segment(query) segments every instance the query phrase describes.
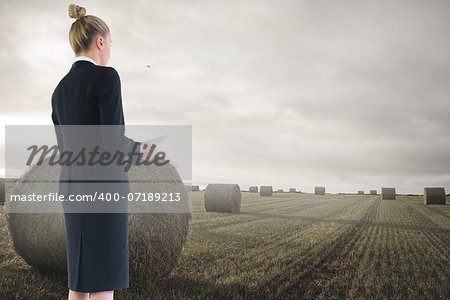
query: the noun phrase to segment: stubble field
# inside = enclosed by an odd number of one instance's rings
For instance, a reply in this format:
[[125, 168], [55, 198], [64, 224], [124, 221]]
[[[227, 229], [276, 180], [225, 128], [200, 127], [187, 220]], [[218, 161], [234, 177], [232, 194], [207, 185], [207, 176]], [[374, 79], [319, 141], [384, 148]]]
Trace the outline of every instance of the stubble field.
[[[450, 205], [423, 206], [423, 196], [398, 196], [396, 200], [381, 200], [380, 196], [358, 195], [333, 195], [317, 196], [310, 194], [288, 193], [276, 193], [271, 197], [261, 197], [255, 193], [243, 192], [241, 214], [205, 212], [203, 202], [204, 192], [193, 192], [193, 214], [192, 231], [180, 256], [179, 264], [166, 280], [146, 286], [137, 286], [130, 282], [130, 289], [115, 292], [115, 299], [301, 299], [447, 299], [449, 291]], [[21, 258], [14, 253], [5, 222], [4, 206], [0, 208], [0, 299], [62, 299], [67, 297], [67, 275], [28, 266]]]

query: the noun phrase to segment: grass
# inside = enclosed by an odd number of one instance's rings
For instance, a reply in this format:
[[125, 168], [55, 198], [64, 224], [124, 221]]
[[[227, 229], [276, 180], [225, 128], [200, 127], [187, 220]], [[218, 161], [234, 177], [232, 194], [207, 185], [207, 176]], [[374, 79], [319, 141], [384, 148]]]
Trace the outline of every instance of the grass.
[[[317, 196], [309, 194], [275, 194], [271, 197], [261, 197], [255, 193], [242, 193], [241, 214], [205, 212], [203, 204], [203, 192], [193, 192], [193, 218], [192, 231], [180, 257], [179, 264], [169, 278], [143, 287], [131, 284], [129, 289], [115, 292], [115, 299], [327, 299], [448, 299], [449, 292], [450, 206], [424, 206], [422, 196], [397, 196], [397, 200], [380, 200], [380, 195], [333, 195]], [[14, 253], [6, 227], [3, 207], [1, 207], [0, 224], [0, 299], [22, 298], [59, 299], [67, 297], [67, 275], [47, 270], [40, 270], [29, 266]]]

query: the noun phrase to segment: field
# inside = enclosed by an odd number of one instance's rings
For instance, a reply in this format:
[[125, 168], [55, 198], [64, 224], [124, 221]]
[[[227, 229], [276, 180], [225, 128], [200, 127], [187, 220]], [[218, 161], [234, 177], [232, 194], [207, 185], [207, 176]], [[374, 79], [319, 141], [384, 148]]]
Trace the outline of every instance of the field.
[[[131, 284], [129, 289], [115, 292], [115, 299], [226, 299], [234, 298], [259, 299], [449, 299], [450, 266], [449, 255], [450, 243], [450, 206], [425, 206], [421, 196], [398, 196], [396, 200], [380, 200], [380, 196], [358, 195], [333, 195], [317, 196], [309, 194], [276, 193], [271, 197], [262, 197], [254, 193], [243, 193], [241, 213], [236, 214], [204, 212], [203, 199], [204, 192], [193, 192], [193, 216], [192, 231], [179, 260], [179, 264], [170, 277], [161, 282], [143, 287]], [[34, 268], [29, 266], [13, 252], [10, 238], [5, 225], [4, 207], [0, 205], [0, 299], [22, 298], [61, 299], [67, 297], [67, 275]]]

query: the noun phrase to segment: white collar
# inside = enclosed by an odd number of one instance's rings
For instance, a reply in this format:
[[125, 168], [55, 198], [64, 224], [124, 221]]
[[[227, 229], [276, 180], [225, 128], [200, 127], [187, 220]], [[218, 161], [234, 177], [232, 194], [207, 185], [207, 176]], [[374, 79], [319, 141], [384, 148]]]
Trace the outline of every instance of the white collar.
[[85, 56], [77, 56], [75, 60], [76, 61], [83, 60], [88, 61], [94, 64], [95, 65], [96, 65], [95, 61], [89, 57]]

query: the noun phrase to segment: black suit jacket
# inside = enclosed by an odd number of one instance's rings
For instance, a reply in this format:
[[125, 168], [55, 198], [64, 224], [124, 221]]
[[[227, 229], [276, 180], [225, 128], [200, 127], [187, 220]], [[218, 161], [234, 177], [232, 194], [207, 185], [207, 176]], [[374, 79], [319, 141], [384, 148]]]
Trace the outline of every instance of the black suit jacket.
[[[122, 104], [120, 77], [114, 68], [95, 65], [91, 62], [82, 60], [74, 62], [69, 72], [64, 76], [55, 89], [52, 95], [52, 118], [55, 128], [60, 155], [64, 151], [72, 151], [78, 154], [81, 139], [85, 145], [96, 141], [100, 146], [99, 151], [118, 151], [124, 154], [125, 160], [132, 164], [137, 164], [139, 160], [139, 155], [130, 156], [131, 152], [139, 153], [141, 144], [125, 136], [124, 125], [125, 125]], [[126, 183], [125, 185], [117, 184], [111, 192], [130, 192], [128, 174], [125, 170], [125, 166], [110, 165], [102, 168], [90, 168], [74, 165], [67, 166], [61, 165], [60, 180], [70, 182], [88, 180], [103, 180], [106, 173], [108, 179]], [[60, 183], [60, 193], [73, 193], [90, 190], [93, 192], [92, 185], [89, 189], [86, 185], [63, 184]], [[59, 126], [57, 125], [102, 125], [100, 126]], [[122, 125], [120, 126], [107, 126], [109, 125]]]

